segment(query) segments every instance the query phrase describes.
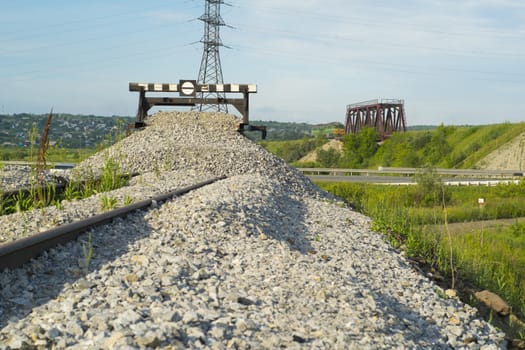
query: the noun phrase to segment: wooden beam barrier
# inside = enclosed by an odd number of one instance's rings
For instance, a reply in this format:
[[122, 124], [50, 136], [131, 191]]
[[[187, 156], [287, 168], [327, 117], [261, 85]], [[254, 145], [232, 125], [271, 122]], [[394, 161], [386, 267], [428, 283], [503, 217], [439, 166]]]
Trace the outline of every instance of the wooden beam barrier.
[[129, 82], [129, 91], [166, 92], [183, 92], [183, 85], [184, 87], [184, 96], [194, 95], [194, 93], [203, 92], [213, 92], [236, 93], [257, 93], [257, 84], [197, 84], [190, 80], [186, 80], [178, 83], [179, 84], [167, 83], [143, 83]]
[[[145, 125], [145, 119], [149, 110], [155, 106], [194, 106], [200, 104], [229, 104], [236, 108], [243, 117], [241, 128], [249, 124], [249, 94], [257, 92], [257, 85], [253, 84], [197, 84], [195, 80], [180, 80], [179, 83], [145, 83], [129, 82], [129, 91], [135, 92], [139, 92], [139, 100], [136, 118], [135, 127], [140, 127]], [[197, 97], [197, 93], [201, 93], [203, 97], [205, 93], [239, 93], [243, 94], [243, 98], [213, 98]], [[147, 97], [145, 92], [159, 92], [179, 93], [181, 97]]]

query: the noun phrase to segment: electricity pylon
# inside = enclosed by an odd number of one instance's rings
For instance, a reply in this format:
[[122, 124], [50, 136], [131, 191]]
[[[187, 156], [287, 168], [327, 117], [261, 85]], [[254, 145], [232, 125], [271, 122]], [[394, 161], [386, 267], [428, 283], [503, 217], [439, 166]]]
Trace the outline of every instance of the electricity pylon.
[[[223, 84], [223, 78], [219, 50], [220, 46], [224, 46], [220, 37], [220, 27], [226, 25], [220, 14], [220, 6], [225, 2], [222, 0], [205, 0], [205, 13], [199, 18], [204, 24], [204, 34], [201, 40], [204, 46], [203, 54], [198, 77], [198, 84]], [[227, 104], [202, 104], [194, 107], [200, 111], [205, 111], [228, 112]], [[224, 99], [226, 94], [219, 92], [202, 92], [200, 97], [205, 98]]]

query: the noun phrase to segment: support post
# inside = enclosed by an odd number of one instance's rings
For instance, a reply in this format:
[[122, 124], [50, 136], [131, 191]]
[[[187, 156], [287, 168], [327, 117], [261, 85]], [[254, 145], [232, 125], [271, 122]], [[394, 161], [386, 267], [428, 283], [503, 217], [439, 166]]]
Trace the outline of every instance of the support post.
[[139, 100], [137, 113], [136, 117], [135, 126], [137, 128], [143, 127], [146, 123], [144, 121], [147, 115], [147, 113], [150, 108], [146, 97], [145, 96], [145, 91], [146, 90], [142, 89], [139, 92]]

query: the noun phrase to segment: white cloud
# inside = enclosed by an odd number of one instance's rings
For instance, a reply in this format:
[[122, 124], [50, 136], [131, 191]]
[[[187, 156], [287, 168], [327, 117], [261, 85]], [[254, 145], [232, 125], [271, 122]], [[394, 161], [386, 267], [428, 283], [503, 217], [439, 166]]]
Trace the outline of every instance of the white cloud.
[[[288, 0], [228, 1], [234, 6], [222, 8], [223, 19], [238, 29], [221, 28], [222, 41], [235, 49], [221, 51], [224, 80], [233, 83], [257, 83], [260, 91], [251, 101], [251, 108], [268, 116], [300, 121], [343, 121], [345, 104], [378, 97], [406, 99], [409, 124], [448, 117], [462, 115], [475, 121], [490, 120], [500, 110], [507, 115], [512, 107], [517, 115], [525, 112], [519, 96], [525, 86], [525, 2], [521, 0]], [[143, 12], [144, 3], [136, 1], [125, 13], [120, 5], [92, 24], [88, 15], [78, 19], [84, 25], [75, 27], [74, 36], [57, 37], [56, 32], [67, 34], [71, 24], [54, 24], [51, 29], [32, 17], [24, 23], [23, 12], [14, 8], [13, 13], [22, 14], [22, 21], [10, 22], [9, 31], [26, 31], [39, 33], [38, 38], [23, 39], [19, 34], [0, 54], [4, 61], [0, 71], [10, 81], [26, 72], [38, 72], [26, 79], [43, 84], [55, 76], [67, 77], [82, 86], [98, 71], [108, 80], [126, 82], [137, 79], [170, 81], [197, 75], [203, 46], [185, 46], [202, 38], [202, 22], [193, 20], [203, 13], [202, 0], [148, 3], [149, 12]], [[6, 56], [7, 52], [24, 52], [28, 60], [15, 59]], [[129, 95], [119, 87], [107, 96]], [[55, 100], [66, 96], [63, 91], [51, 91]], [[99, 96], [90, 96], [85, 100], [100, 101], [101, 108], [106, 105]], [[76, 102], [70, 97], [67, 101], [73, 110]], [[133, 104], [126, 109], [134, 110], [136, 102], [133, 95]], [[112, 16], [120, 14], [120, 21], [113, 21]], [[50, 48], [44, 51], [38, 49], [39, 44]], [[6, 91], [6, 98], [12, 95], [13, 91]], [[10, 2], [11, 6], [18, 8], [17, 2]], [[128, 23], [131, 15], [134, 19], [133, 24]]]

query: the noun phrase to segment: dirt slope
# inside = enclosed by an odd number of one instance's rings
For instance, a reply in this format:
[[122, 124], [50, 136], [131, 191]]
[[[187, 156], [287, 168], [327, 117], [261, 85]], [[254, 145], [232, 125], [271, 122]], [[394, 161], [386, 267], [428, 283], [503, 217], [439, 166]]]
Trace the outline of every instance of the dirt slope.
[[[343, 146], [343, 141], [333, 139], [328, 142], [322, 146], [322, 149], [326, 151], [327, 150], [333, 148], [340, 152], [342, 152]], [[300, 162], [313, 162], [317, 160], [317, 150], [314, 150], [303, 157], [298, 161]]]
[[477, 164], [478, 167], [482, 169], [507, 170], [524, 170], [525, 166], [525, 133], [522, 134], [505, 144], [495, 150]]

